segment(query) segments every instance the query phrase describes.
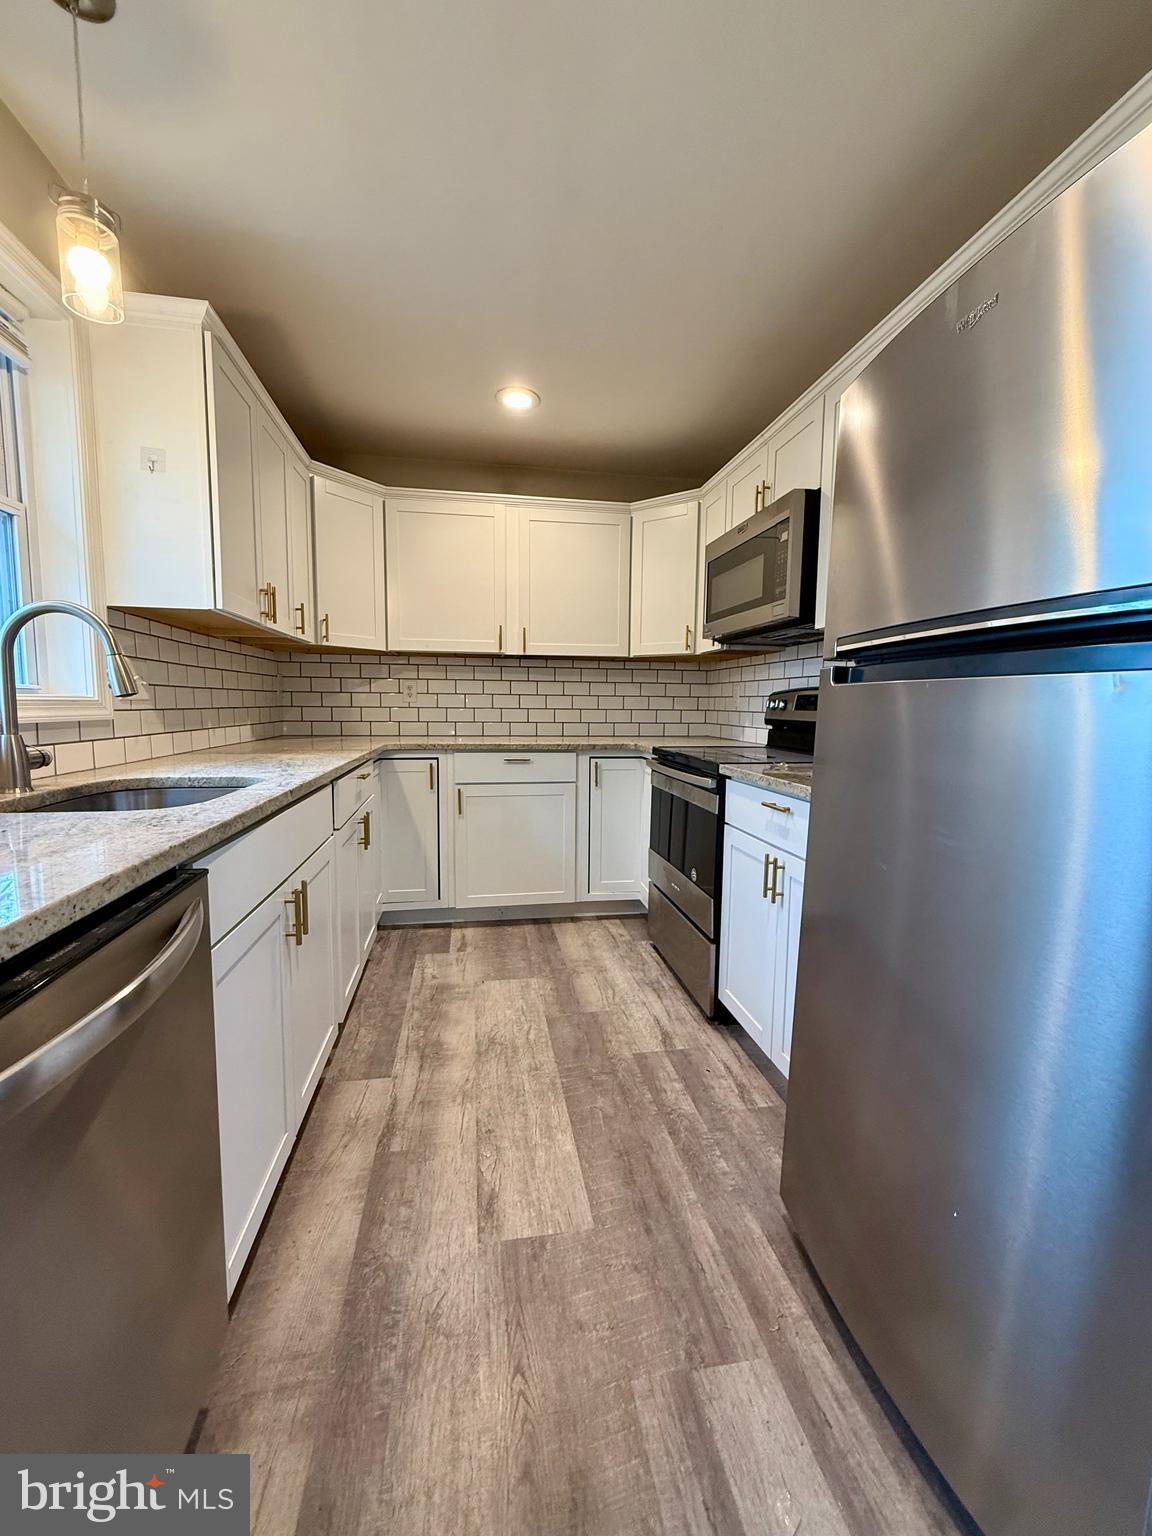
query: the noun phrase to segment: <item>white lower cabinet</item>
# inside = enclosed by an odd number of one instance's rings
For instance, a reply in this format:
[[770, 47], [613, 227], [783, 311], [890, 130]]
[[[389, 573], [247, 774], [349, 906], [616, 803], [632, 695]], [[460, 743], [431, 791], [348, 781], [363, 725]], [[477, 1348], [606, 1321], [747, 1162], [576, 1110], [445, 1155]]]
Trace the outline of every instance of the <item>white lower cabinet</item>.
[[378, 764], [380, 907], [423, 907], [435, 905], [440, 899], [439, 823], [440, 819], [439, 763], [436, 758], [382, 759]]
[[648, 840], [643, 815], [646, 763], [638, 757], [593, 757], [590, 761], [588, 888], [590, 897], [619, 898], [636, 898], [644, 895]]
[[721, 1002], [786, 1077], [789, 1069], [804, 876], [804, 858], [772, 845], [729, 823], [724, 834], [718, 994]]
[[374, 839], [378, 821], [376, 795], [370, 792], [361, 802], [360, 806], [335, 832], [335, 1008], [338, 1022], [345, 1018], [376, 935], [379, 887], [379, 849]]
[[229, 1294], [239, 1277], [292, 1146], [295, 1131], [285, 1045], [285, 908], [279, 891], [274, 892], [212, 950], [225, 1250]]
[[337, 1026], [334, 1004], [334, 933], [335, 855], [334, 840], [330, 837], [292, 877], [282, 892], [290, 934], [284, 946], [287, 982], [285, 1011], [293, 1126], [297, 1130], [308, 1108], [336, 1036]]
[[575, 862], [576, 846], [576, 783], [527, 781], [457, 784], [454, 826], [455, 904], [458, 908], [573, 902], [576, 896]]

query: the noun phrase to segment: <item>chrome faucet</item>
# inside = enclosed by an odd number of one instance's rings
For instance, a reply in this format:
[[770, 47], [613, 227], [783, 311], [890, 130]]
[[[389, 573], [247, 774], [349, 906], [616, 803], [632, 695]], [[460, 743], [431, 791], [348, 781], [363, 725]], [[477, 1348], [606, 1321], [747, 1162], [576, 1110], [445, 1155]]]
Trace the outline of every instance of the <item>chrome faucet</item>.
[[40, 601], [24, 605], [13, 612], [0, 630], [0, 792], [27, 791], [31, 788], [31, 769], [50, 766], [52, 754], [43, 748], [29, 749], [19, 731], [17, 692], [15, 676], [15, 645], [19, 634], [30, 621], [40, 616], [57, 613], [73, 616], [88, 624], [98, 635], [103, 645], [109, 686], [116, 697], [129, 697], [139, 692], [137, 682], [108, 625], [91, 610], [79, 604], [63, 601]]

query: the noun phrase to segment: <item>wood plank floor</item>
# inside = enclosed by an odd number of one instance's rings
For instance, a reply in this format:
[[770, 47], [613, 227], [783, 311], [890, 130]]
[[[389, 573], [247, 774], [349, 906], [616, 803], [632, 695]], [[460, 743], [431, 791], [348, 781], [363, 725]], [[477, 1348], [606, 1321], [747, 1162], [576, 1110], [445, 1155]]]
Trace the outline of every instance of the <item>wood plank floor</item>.
[[236, 1303], [199, 1448], [252, 1454], [254, 1533], [272, 1536], [630, 1536], [712, 1532], [727, 1536], [943, 1536], [970, 1529], [861, 1371], [791, 1237], [777, 1193], [784, 1105], [727, 1032], [706, 1025], [647, 943], [642, 918], [396, 929], [382, 933]]

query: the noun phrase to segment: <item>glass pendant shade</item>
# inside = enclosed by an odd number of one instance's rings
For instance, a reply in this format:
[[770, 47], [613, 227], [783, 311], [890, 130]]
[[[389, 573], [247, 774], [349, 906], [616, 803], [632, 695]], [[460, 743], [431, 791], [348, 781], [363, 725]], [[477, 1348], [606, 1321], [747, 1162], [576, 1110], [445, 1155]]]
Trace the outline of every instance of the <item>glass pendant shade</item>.
[[62, 297], [67, 308], [84, 319], [103, 324], [117, 324], [125, 319], [118, 233], [120, 221], [113, 212], [88, 194], [64, 193], [58, 198], [56, 221]]

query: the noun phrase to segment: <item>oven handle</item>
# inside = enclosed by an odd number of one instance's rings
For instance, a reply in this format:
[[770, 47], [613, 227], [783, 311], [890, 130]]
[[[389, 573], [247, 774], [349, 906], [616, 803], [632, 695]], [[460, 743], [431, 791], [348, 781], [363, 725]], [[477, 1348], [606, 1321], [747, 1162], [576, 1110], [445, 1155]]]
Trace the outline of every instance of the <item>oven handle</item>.
[[678, 771], [662, 768], [653, 768], [652, 777], [652, 786], [714, 814], [719, 815], [719, 795], [714, 789], [699, 787], [707, 782]]
[[693, 774], [666, 764], [658, 758], [652, 758], [653, 771], [674, 779], [687, 783], [714, 793], [716, 792], [716, 779], [701, 775]]

